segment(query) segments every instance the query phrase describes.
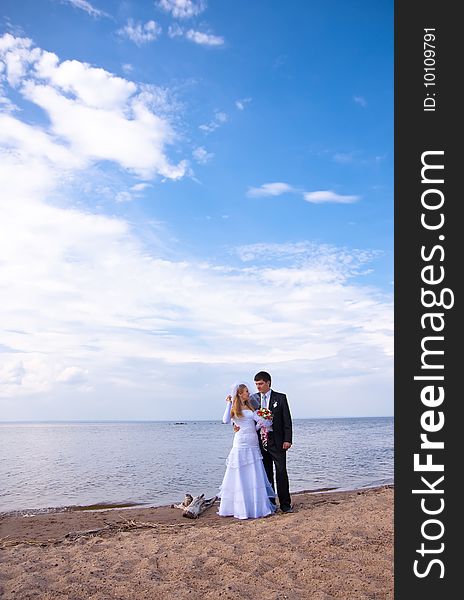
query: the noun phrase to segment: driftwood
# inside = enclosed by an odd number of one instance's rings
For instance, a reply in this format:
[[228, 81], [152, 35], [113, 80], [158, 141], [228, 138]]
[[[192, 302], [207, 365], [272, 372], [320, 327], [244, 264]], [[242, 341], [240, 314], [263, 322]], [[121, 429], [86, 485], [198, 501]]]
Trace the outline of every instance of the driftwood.
[[158, 533], [169, 533], [183, 527], [190, 527], [191, 525], [187, 523], [163, 524], [152, 522], [143, 522], [125, 519], [123, 522], [111, 523], [107, 523], [104, 527], [96, 529], [73, 531], [68, 533], [62, 538], [43, 540], [28, 540], [12, 539], [8, 536], [4, 538], [0, 538], [0, 550], [5, 548], [23, 544], [28, 545], [35, 545], [43, 547], [60, 544], [68, 540], [74, 540], [82, 537], [87, 538], [108, 533], [125, 532], [137, 529], [154, 529]]
[[185, 497], [181, 504], [180, 502], [179, 504], [171, 505], [172, 508], [177, 508], [184, 509], [188, 506], [190, 505], [193, 500], [193, 496], [190, 494], [188, 492], [185, 496]]
[[98, 534], [104, 531], [106, 531], [110, 529], [109, 525], [104, 526], [106, 527], [96, 529], [86, 530], [74, 531], [70, 532], [65, 535], [66, 538], [74, 538], [86, 536], [90, 536]]
[[[83, 537], [91, 537], [107, 533], [122, 532], [137, 529], [154, 529], [160, 533], [172, 531], [180, 527], [190, 527], [187, 523], [183, 524], [179, 523], [169, 524], [150, 523], [124, 519], [123, 522], [111, 523], [107, 522], [105, 526], [100, 528], [76, 531], [72, 531], [66, 534], [63, 539], [50, 539], [41, 541], [37, 540], [26, 540], [12, 539], [8, 536], [4, 538], [0, 538], [0, 549], [22, 544], [29, 545], [35, 545], [43, 547], [62, 543], [66, 540], [73, 540]], [[175, 505], [171, 505], [172, 508], [179, 508], [183, 510], [183, 516], [191, 519], [195, 519], [208, 508], [216, 502], [217, 498], [204, 499], [204, 494], [194, 497], [187, 493], [182, 503]]]
[[190, 494], [186, 494], [183, 502], [172, 507], [179, 508], [183, 510], [182, 516], [191, 519], [195, 519], [208, 508], [214, 504], [217, 499], [217, 496], [209, 499], [204, 499], [204, 494], [202, 494], [193, 498]]

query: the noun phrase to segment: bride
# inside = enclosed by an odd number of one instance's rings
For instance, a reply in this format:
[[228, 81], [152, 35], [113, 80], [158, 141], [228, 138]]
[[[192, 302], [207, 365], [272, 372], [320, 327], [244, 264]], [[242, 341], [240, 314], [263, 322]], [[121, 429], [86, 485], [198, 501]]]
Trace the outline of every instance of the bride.
[[275, 494], [267, 478], [259, 445], [257, 431], [261, 426], [270, 426], [271, 422], [258, 417], [250, 405], [248, 388], [244, 383], [234, 386], [233, 396], [226, 397], [227, 404], [223, 418], [223, 424], [232, 422], [240, 428], [235, 434], [232, 448], [226, 461], [226, 470], [219, 494], [221, 500], [218, 515], [223, 516], [233, 516], [239, 519], [255, 518], [262, 517], [272, 514], [275, 510], [275, 506], [269, 498], [275, 498]]

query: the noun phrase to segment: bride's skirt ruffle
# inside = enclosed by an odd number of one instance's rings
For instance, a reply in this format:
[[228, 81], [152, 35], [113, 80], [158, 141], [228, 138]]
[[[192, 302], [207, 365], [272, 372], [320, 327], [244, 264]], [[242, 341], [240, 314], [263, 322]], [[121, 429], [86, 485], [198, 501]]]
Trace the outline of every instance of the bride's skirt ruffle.
[[262, 456], [261, 451], [258, 445], [252, 447], [232, 447], [228, 457], [227, 456], [226, 463], [227, 467], [236, 468], [240, 468], [246, 465], [255, 463], [258, 461], [262, 461]]
[[275, 494], [267, 478], [262, 459], [261, 450], [254, 448], [232, 448], [228, 458], [226, 472], [218, 495], [221, 499], [220, 507], [218, 512], [219, 516], [233, 516], [239, 519], [256, 518], [262, 517], [272, 514], [275, 510], [275, 506], [269, 498], [275, 498]]

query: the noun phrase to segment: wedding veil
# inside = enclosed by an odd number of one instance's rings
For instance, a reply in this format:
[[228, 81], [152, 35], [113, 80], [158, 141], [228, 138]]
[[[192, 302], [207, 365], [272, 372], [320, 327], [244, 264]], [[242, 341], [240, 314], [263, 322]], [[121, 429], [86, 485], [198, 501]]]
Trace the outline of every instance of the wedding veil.
[[253, 389], [248, 382], [244, 381], [239, 381], [235, 383], [234, 383], [231, 389], [230, 393], [233, 399], [235, 395], [236, 395], [238, 387], [241, 385], [245, 385], [247, 388], [251, 396], [254, 392]]

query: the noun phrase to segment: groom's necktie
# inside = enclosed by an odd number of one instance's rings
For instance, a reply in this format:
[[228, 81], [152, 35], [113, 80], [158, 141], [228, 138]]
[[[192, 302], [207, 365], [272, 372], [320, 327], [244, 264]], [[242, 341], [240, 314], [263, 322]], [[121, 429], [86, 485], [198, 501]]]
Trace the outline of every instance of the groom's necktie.
[[266, 396], [267, 395], [263, 394], [261, 396], [261, 407], [263, 408], [267, 408]]

